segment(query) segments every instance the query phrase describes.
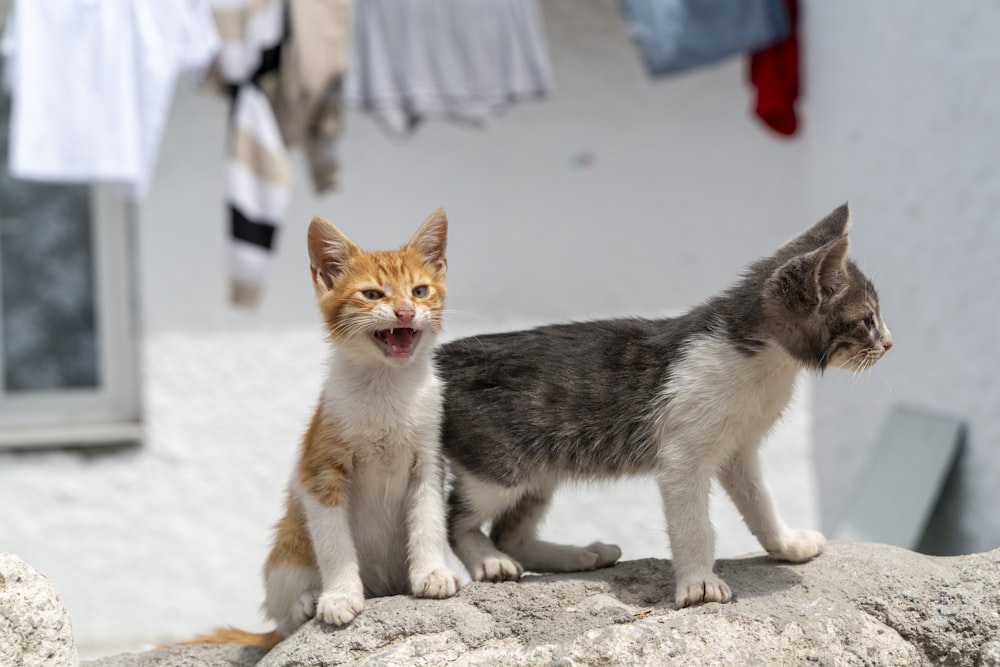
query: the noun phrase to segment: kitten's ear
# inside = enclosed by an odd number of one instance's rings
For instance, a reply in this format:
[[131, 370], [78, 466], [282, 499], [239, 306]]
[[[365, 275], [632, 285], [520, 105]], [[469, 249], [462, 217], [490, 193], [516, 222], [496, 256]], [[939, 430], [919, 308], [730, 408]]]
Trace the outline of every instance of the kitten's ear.
[[447, 269], [446, 249], [448, 224], [446, 212], [443, 208], [437, 208], [425, 221], [407, 245], [422, 255], [440, 277], [444, 277]]
[[766, 283], [766, 289], [769, 295], [780, 300], [787, 308], [795, 312], [811, 313], [824, 302], [837, 297], [848, 285], [848, 277], [846, 264], [850, 241], [847, 236], [843, 236], [817, 249], [795, 257], [787, 261], [774, 272]]
[[811, 227], [789, 241], [785, 246], [794, 246], [803, 250], [817, 249], [839, 239], [847, 234], [851, 223], [851, 214], [849, 205], [845, 202]]
[[329, 221], [320, 216], [315, 216], [310, 223], [307, 236], [310, 265], [313, 281], [317, 288], [322, 287], [330, 289], [352, 256], [360, 252], [359, 248], [353, 243]]
[[838, 239], [844, 236], [848, 233], [851, 222], [851, 215], [849, 204], [845, 202], [830, 213], [812, 227], [810, 231], [816, 236], [831, 240]]

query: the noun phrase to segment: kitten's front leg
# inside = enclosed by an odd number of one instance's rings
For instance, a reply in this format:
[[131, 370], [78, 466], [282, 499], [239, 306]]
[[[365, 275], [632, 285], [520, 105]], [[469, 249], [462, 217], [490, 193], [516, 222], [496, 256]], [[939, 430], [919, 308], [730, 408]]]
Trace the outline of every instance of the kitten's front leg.
[[455, 595], [460, 588], [460, 577], [446, 565], [447, 535], [441, 464], [435, 457], [427, 456], [415, 462], [408, 492], [408, 507], [407, 516], [411, 590], [416, 597], [445, 598]]
[[345, 625], [355, 618], [364, 606], [364, 592], [346, 504], [329, 505], [321, 502], [304, 490], [301, 497], [322, 583], [322, 589], [316, 601], [316, 618], [326, 623], [338, 626]]
[[730, 589], [713, 571], [714, 561], [714, 535], [709, 517], [708, 501], [710, 486], [710, 475], [699, 470], [693, 474], [690, 470], [667, 467], [658, 472], [657, 477], [663, 501], [676, 581], [675, 592], [675, 605], [679, 608], [705, 602], [728, 602], [732, 596]]
[[825, 547], [825, 537], [818, 532], [804, 529], [794, 530], [789, 528], [780, 517], [769, 488], [762, 476], [757, 447], [742, 447], [720, 471], [719, 480], [736, 505], [747, 525], [766, 551], [774, 558], [792, 562], [804, 562], [820, 554]]

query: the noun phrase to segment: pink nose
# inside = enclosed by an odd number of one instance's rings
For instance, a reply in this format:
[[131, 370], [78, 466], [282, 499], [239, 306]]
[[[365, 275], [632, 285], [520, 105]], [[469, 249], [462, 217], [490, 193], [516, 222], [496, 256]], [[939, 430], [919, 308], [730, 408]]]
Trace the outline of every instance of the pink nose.
[[888, 351], [892, 348], [893, 344], [893, 342], [891, 338], [887, 338], [883, 343], [884, 350], [887, 352]]
[[415, 315], [415, 311], [411, 309], [401, 309], [395, 311], [395, 314], [400, 323], [404, 326], [409, 326], [413, 319]]

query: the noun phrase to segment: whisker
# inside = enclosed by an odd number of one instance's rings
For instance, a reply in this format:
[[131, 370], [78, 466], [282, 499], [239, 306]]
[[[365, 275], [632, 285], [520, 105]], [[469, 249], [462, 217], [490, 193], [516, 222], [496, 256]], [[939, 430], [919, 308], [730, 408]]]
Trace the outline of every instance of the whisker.
[[479, 318], [482, 316], [470, 311], [465, 311], [449, 309], [444, 309], [440, 311], [443, 315], [451, 316], [454, 315], [458, 315], [472, 319]]
[[891, 385], [885, 376], [881, 373], [876, 366], [874, 369], [875, 372], [885, 385], [888, 393], [892, 393], [892, 389]]

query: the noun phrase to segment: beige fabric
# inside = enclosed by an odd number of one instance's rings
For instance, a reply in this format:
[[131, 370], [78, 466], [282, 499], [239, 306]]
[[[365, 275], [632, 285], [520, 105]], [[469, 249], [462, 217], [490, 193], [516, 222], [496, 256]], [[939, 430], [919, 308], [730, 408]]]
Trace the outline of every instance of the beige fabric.
[[290, 188], [293, 182], [293, 174], [291, 166], [284, 155], [276, 155], [266, 147], [262, 145], [250, 134], [239, 127], [233, 129], [231, 136], [231, 157], [244, 165], [263, 181], [279, 186]]
[[[302, 146], [306, 149], [314, 188], [318, 193], [333, 188], [338, 184], [338, 167], [334, 155], [333, 144], [342, 132], [341, 85], [346, 66], [350, 21], [350, 0], [288, 0], [288, 37], [282, 47], [280, 68], [259, 80], [259, 86], [270, 102], [286, 147]], [[246, 5], [213, 10], [217, 28], [225, 43], [238, 44], [246, 38], [246, 24], [258, 14], [281, 0], [250, 0]], [[219, 93], [228, 93], [228, 86], [239, 85], [243, 81], [227, 81], [215, 67], [205, 83]], [[246, 145], [241, 147], [234, 142], [231, 150], [237, 159], [248, 154]]]
[[289, 38], [283, 48], [277, 95], [272, 101], [277, 121], [287, 146], [305, 145], [309, 157], [314, 187], [318, 193], [337, 185], [337, 166], [329, 146], [339, 135], [342, 129], [341, 84], [346, 64], [349, 23], [349, 0], [289, 0]]
[[230, 300], [233, 304], [241, 307], [251, 309], [256, 308], [260, 299], [261, 289], [260, 284], [254, 284], [241, 282], [237, 280], [232, 280], [230, 285], [231, 289]]

